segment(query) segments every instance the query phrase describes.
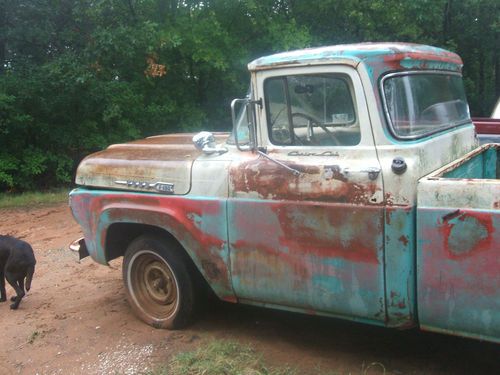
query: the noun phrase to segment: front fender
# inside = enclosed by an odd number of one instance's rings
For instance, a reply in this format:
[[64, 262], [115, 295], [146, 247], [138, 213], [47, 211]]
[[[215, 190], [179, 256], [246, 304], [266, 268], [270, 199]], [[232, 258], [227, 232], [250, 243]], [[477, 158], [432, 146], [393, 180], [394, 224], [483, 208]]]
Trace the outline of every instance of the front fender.
[[221, 299], [233, 301], [235, 297], [231, 285], [229, 270], [229, 254], [227, 240], [226, 200], [222, 199], [156, 195], [152, 194], [109, 191], [95, 191], [83, 189], [77, 189], [70, 193], [70, 203], [75, 219], [82, 226], [89, 254], [98, 263], [107, 264], [106, 250], [105, 246], [107, 233], [110, 225], [118, 223], [144, 224], [163, 229], [172, 235], [183, 247], [214, 291]]

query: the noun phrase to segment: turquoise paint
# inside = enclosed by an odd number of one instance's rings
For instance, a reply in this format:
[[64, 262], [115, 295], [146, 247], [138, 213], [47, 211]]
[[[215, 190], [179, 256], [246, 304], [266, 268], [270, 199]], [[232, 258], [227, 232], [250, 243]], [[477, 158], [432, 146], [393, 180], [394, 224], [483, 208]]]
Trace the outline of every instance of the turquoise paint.
[[342, 293], [345, 291], [345, 287], [343, 283], [340, 279], [334, 277], [322, 275], [313, 275], [312, 278], [312, 285], [322, 291], [325, 291], [325, 293], [336, 294]]
[[479, 153], [455, 168], [443, 174], [443, 178], [468, 179], [497, 179], [498, 177], [497, 165], [498, 161], [498, 152], [495, 147], [491, 147], [483, 152]]
[[[383, 56], [392, 56], [409, 54], [435, 55], [437, 62], [449, 60], [448, 64], [453, 65], [452, 69], [456, 70], [456, 66], [461, 66], [461, 59], [456, 55], [442, 49], [430, 46], [413, 44], [397, 43], [359, 43], [306, 49], [295, 51], [280, 53], [268, 56], [262, 57], [251, 62], [249, 65], [250, 70], [289, 64], [306, 64], [312, 61], [322, 61], [327, 64], [329, 60], [344, 59], [352, 64], [357, 64], [362, 61], [373, 61], [379, 63], [383, 60]], [[454, 65], [452, 61], [458, 62]]]
[[471, 159], [465, 162], [456, 168], [455, 168], [450, 171], [443, 174], [443, 178], [466, 178], [479, 179], [483, 178], [483, 174], [484, 170], [483, 165], [483, 153], [477, 155]]
[[385, 230], [385, 264], [386, 268], [385, 281], [385, 294], [387, 301], [387, 325], [394, 327], [406, 327], [416, 325], [415, 267], [415, 219], [416, 211], [414, 207], [410, 207], [400, 208], [394, 207], [386, 209]]
[[423, 60], [418, 60], [409, 58], [405, 58], [400, 61], [401, 66], [408, 70], [421, 69], [438, 70], [442, 70], [460, 72], [461, 70], [461, 65], [454, 64], [446, 62], [441, 61]]
[[260, 302], [251, 300], [242, 299], [238, 301], [245, 304], [261, 307], [269, 308], [286, 311], [293, 312], [301, 313], [311, 315], [342, 319], [365, 324], [370, 324], [376, 326], [384, 326], [384, 322], [379, 320], [375, 320], [357, 317], [356, 316], [336, 314], [335, 313], [319, 311], [312, 311], [308, 309], [301, 308], [281, 305], [277, 304]]
[[251, 300], [257, 303], [272, 304], [306, 309], [312, 311], [381, 321], [385, 320], [384, 292], [383, 231], [383, 209], [344, 204], [334, 204], [293, 201], [273, 201], [250, 199], [230, 199], [228, 203], [228, 221], [234, 224], [229, 227], [230, 253], [233, 287], [238, 299]]
[[[77, 221], [83, 229], [91, 257], [98, 263], [107, 264], [106, 257], [106, 250], [103, 245], [108, 228], [113, 224], [120, 223], [127, 223], [146, 224], [162, 228], [173, 236], [185, 249], [201, 273], [205, 277], [216, 294], [222, 299], [234, 299], [229, 276], [229, 255], [227, 241], [226, 201], [212, 198], [168, 196], [158, 194], [100, 190], [77, 189], [71, 192], [72, 210]], [[203, 203], [208, 202], [215, 203], [218, 207], [217, 214], [213, 214], [209, 211], [204, 212], [202, 216], [192, 212], [186, 212], [185, 223], [174, 216], [180, 212], [170, 210], [169, 206], [177, 202]], [[186, 228], [190, 223], [203, 234], [201, 238], [197, 239], [192, 236], [192, 229]], [[152, 205], [137, 200], [138, 197], [148, 198]], [[210, 238], [221, 239], [220, 244], [210, 244]], [[80, 208], [76, 202], [80, 199], [85, 200]], [[98, 203], [95, 207], [91, 206], [93, 201]], [[98, 202], [103, 197], [107, 202]], [[125, 210], [126, 214], [121, 213]]]
[[483, 339], [500, 343], [500, 275], [498, 271], [500, 264], [499, 247], [494, 245], [500, 243], [500, 210], [464, 210], [456, 208], [418, 208], [417, 219], [418, 233], [417, 252], [418, 278], [417, 276], [419, 320], [423, 329]]
[[485, 151], [484, 156], [484, 164], [483, 175], [485, 179], [500, 179], [500, 168], [499, 157], [500, 149], [492, 147]]

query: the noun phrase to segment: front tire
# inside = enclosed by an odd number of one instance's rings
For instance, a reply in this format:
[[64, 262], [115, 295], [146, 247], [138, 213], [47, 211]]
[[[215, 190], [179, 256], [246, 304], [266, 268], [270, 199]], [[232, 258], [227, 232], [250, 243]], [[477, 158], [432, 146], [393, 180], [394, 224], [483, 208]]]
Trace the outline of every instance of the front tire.
[[135, 314], [146, 323], [156, 328], [176, 329], [183, 328], [193, 320], [195, 309], [195, 290], [193, 276], [189, 271], [183, 250], [180, 245], [171, 241], [166, 241], [160, 237], [145, 235], [134, 240], [128, 247], [125, 254], [123, 264], [123, 278], [126, 289], [127, 298]]

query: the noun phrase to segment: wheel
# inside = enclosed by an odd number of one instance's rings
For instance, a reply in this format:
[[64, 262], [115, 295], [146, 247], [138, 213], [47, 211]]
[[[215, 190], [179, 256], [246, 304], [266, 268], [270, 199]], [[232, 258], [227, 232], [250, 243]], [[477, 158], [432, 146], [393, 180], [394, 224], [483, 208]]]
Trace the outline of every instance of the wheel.
[[158, 237], [146, 235], [138, 238], [129, 245], [126, 251], [123, 262], [123, 278], [129, 303], [137, 316], [146, 323], [156, 328], [177, 329], [184, 327], [191, 322], [195, 311], [195, 287], [194, 280], [180, 245], [171, 241], [166, 241]]

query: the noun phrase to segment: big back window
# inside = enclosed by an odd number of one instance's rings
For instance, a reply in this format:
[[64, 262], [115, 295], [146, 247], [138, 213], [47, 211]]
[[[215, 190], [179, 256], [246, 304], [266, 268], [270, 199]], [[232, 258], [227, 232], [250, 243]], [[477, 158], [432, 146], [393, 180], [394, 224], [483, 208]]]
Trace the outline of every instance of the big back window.
[[293, 75], [268, 78], [265, 82], [264, 87], [267, 112], [267, 120], [270, 140], [273, 144], [282, 145], [315, 145], [319, 146], [342, 145], [355, 145], [359, 143], [360, 137], [359, 125], [353, 103], [352, 88], [347, 76], [336, 74], [313, 74], [311, 75]]
[[412, 74], [404, 73], [389, 76], [383, 80], [383, 90], [385, 106], [390, 126], [395, 137], [412, 139], [428, 135], [470, 121], [469, 111], [461, 76], [453, 74], [439, 73], [428, 73]]

